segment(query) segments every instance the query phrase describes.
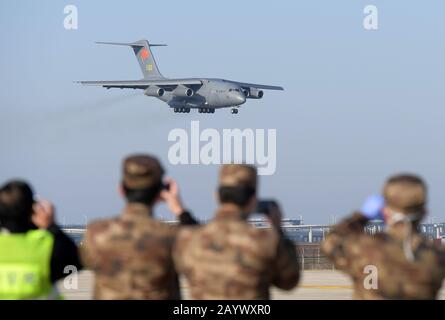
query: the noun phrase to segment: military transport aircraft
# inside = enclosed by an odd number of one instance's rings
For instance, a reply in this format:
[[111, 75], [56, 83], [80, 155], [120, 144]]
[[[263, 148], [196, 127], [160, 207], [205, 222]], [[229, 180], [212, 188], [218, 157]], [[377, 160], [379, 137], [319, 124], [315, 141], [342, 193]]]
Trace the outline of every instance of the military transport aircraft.
[[239, 82], [221, 79], [207, 78], [194, 78], [170, 79], [163, 77], [159, 70], [150, 48], [157, 46], [166, 46], [162, 44], [151, 44], [146, 40], [141, 40], [131, 43], [97, 42], [99, 44], [105, 44], [131, 46], [135, 54], [143, 74], [143, 79], [139, 80], [109, 81], [80, 81], [81, 84], [86, 85], [101, 86], [108, 89], [113, 88], [118, 88], [143, 89], [145, 95], [157, 98], [167, 103], [176, 112], [189, 113], [192, 108], [198, 109], [199, 113], [214, 113], [215, 109], [231, 107], [231, 114], [237, 114], [239, 107], [249, 99], [261, 99], [263, 96], [263, 90], [283, 90], [282, 87]]

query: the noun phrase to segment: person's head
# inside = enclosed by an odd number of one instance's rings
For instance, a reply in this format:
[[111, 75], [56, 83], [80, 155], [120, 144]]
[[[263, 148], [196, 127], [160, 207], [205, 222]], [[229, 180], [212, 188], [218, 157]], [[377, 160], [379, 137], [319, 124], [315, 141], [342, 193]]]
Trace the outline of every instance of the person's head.
[[221, 204], [233, 204], [241, 208], [244, 213], [248, 214], [252, 212], [256, 205], [257, 175], [257, 171], [255, 167], [243, 164], [226, 164], [221, 167], [219, 177], [219, 183], [217, 195], [218, 199]]
[[164, 170], [158, 160], [153, 156], [141, 154], [128, 156], [123, 162], [122, 171], [122, 180], [121, 184], [122, 192], [128, 203], [140, 203], [151, 207], [158, 199], [162, 190]]
[[14, 180], [8, 182], [0, 187], [0, 226], [9, 229], [13, 229], [12, 231], [28, 229], [31, 225], [31, 218], [33, 210], [34, 198], [33, 192], [30, 186], [25, 181]]
[[409, 174], [401, 174], [390, 177], [386, 182], [383, 189], [383, 195], [385, 199], [385, 207], [383, 210], [384, 219], [389, 224], [396, 222], [394, 217], [401, 214], [407, 217], [412, 222], [417, 223], [423, 219], [427, 212], [426, 206], [427, 202], [427, 186], [421, 178], [415, 175]]

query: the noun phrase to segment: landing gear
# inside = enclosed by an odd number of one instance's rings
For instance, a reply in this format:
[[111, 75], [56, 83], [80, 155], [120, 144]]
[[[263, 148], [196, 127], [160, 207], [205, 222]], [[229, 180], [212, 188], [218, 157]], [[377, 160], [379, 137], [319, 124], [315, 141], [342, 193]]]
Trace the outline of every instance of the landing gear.
[[201, 113], [215, 113], [215, 109], [213, 108], [199, 108], [198, 112]]
[[180, 107], [182, 108], [174, 108], [174, 112], [177, 113], [190, 113], [190, 108]]
[[234, 108], [231, 109], [231, 114], [238, 114], [238, 109]]

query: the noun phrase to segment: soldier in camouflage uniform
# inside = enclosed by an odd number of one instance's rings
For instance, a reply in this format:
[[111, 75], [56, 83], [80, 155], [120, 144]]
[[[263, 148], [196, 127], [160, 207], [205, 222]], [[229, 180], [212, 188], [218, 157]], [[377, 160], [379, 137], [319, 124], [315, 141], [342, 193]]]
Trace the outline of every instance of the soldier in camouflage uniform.
[[248, 216], [255, 209], [256, 201], [257, 175], [256, 169], [248, 165], [223, 165], [220, 174], [218, 195], [220, 206], [213, 221], [204, 226], [191, 226], [182, 228], [179, 232], [174, 252], [174, 258], [178, 271], [184, 275], [190, 287], [192, 299], [269, 299], [269, 286], [274, 285], [283, 289], [290, 290], [297, 285], [299, 278], [299, 269], [295, 245], [290, 241], [286, 239], [280, 227], [281, 215], [279, 208], [274, 208], [270, 217], [272, 228], [268, 229], [259, 229], [247, 223]]
[[94, 299], [180, 299], [178, 280], [172, 258], [172, 249], [177, 231], [175, 227], [156, 220], [153, 216], [153, 205], [160, 200], [165, 201], [170, 210], [177, 216], [184, 214], [189, 215], [183, 209], [178, 194], [178, 188], [174, 180], [168, 180], [169, 187], [166, 191], [162, 178], [164, 171], [157, 159], [147, 155], [135, 155], [127, 158], [123, 164], [123, 179], [121, 187], [124, 196], [127, 202], [122, 214], [116, 218], [94, 222], [88, 226], [81, 251], [81, 255], [84, 265], [95, 273]]
[[[418, 225], [426, 213], [427, 190], [425, 184], [419, 177], [411, 175], [398, 175], [389, 179], [384, 187], [383, 196], [372, 196], [368, 198], [361, 210], [337, 225], [328, 236], [322, 246], [322, 250], [331, 258], [337, 268], [351, 276], [354, 288], [354, 298], [361, 299], [435, 299], [445, 276], [445, 253], [444, 248], [421, 236], [417, 230]], [[364, 234], [364, 228], [369, 220], [383, 219], [387, 226], [386, 232], [370, 235]]]

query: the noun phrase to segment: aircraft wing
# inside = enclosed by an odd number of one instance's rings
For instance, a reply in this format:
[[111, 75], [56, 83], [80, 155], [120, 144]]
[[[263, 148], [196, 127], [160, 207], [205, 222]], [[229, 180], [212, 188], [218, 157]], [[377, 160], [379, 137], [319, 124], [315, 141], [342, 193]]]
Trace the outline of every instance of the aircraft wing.
[[251, 87], [259, 89], [272, 90], [284, 90], [284, 88], [280, 86], [274, 86], [258, 84], [249, 83], [233, 82], [234, 83], [244, 88], [251, 88]]
[[195, 79], [177, 79], [173, 80], [163, 79], [157, 80], [148, 80], [112, 81], [79, 81], [80, 84], [90, 86], [100, 86], [108, 89], [111, 88], [118, 88], [125, 89], [123, 88], [136, 89], [145, 89], [150, 86], [169, 87], [175, 87], [181, 85], [202, 85], [202, 81]]

